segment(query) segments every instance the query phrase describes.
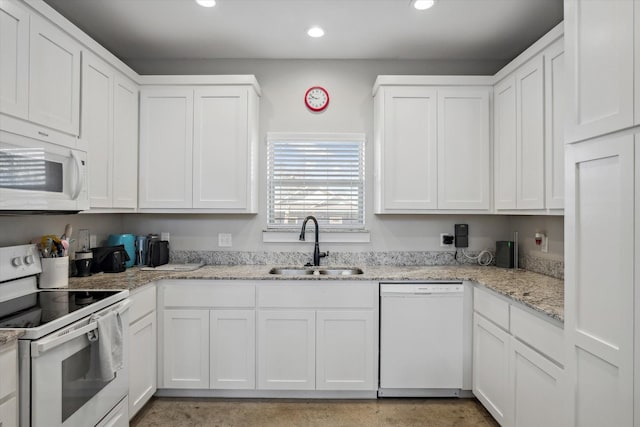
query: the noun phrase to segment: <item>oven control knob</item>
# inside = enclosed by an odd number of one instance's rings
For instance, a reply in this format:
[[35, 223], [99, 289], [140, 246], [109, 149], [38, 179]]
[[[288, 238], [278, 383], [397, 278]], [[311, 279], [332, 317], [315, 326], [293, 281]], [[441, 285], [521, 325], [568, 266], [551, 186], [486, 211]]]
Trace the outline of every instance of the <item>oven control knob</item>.
[[20, 257], [16, 257], [12, 259], [11, 262], [14, 267], [20, 267], [22, 264], [22, 259]]
[[24, 262], [26, 265], [30, 265], [34, 264], [34, 259], [33, 255], [28, 255], [24, 257]]

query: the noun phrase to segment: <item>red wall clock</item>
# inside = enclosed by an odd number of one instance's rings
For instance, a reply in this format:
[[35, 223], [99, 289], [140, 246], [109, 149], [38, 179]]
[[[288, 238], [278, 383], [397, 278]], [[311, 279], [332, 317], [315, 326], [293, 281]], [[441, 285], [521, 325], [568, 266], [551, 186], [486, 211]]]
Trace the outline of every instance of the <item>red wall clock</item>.
[[329, 101], [329, 95], [326, 89], [319, 86], [315, 86], [308, 89], [305, 94], [305, 103], [308, 108], [313, 111], [317, 112], [322, 111], [327, 108]]

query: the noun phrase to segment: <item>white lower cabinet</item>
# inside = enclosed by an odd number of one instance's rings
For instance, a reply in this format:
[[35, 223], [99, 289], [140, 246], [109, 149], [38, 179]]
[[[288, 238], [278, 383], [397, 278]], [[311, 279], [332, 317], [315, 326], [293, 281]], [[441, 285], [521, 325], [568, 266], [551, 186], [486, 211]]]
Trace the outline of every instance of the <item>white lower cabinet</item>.
[[377, 387], [374, 373], [377, 368], [375, 361], [375, 353], [371, 351], [374, 345], [374, 337], [378, 334], [373, 311], [359, 311], [318, 311], [316, 315], [316, 390], [371, 390]]
[[17, 427], [18, 423], [17, 422], [17, 397], [13, 397], [0, 404], [0, 426], [5, 427]]
[[508, 377], [509, 349], [510, 335], [491, 322], [474, 312], [473, 349], [473, 393], [500, 424], [504, 425], [508, 416], [509, 394]]
[[558, 366], [537, 352], [518, 340], [512, 337], [510, 346], [509, 369], [510, 375], [509, 384], [511, 388], [508, 393], [512, 400], [510, 405], [512, 412], [510, 417], [512, 421], [511, 425], [519, 427], [536, 427], [540, 426], [551, 427], [555, 426], [560, 427], [566, 426], [563, 414], [565, 403], [562, 392], [563, 370]]
[[157, 350], [156, 341], [156, 312], [150, 313], [130, 326], [129, 330], [130, 338], [130, 359], [129, 382], [129, 415], [131, 419], [153, 395], [156, 390], [156, 380], [157, 376], [156, 359]]
[[532, 426], [556, 426], [561, 427], [567, 425], [565, 415], [566, 396], [564, 395], [565, 385], [565, 374], [562, 365], [564, 358], [564, 331], [556, 324], [540, 315], [535, 315], [506, 300], [476, 288], [474, 294], [473, 381], [473, 393], [497, 421], [503, 426], [525, 427]]
[[164, 311], [163, 326], [163, 388], [209, 389], [209, 310], [202, 310], [172, 309]]
[[310, 310], [265, 310], [258, 313], [258, 389], [293, 390], [315, 390], [315, 375], [316, 351], [315, 340], [315, 310]]
[[242, 310], [210, 310], [210, 389], [255, 389], [255, 309], [244, 309]]
[[18, 367], [17, 342], [0, 347], [0, 427], [18, 427]]

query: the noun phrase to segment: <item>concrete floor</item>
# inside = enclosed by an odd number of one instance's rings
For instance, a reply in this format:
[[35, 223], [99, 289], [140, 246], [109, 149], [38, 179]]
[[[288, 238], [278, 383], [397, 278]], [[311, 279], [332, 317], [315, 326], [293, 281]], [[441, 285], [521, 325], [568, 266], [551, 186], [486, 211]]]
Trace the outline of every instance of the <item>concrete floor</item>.
[[388, 426], [401, 427], [420, 426], [424, 427], [483, 426], [499, 426], [476, 399], [404, 399], [350, 400], [238, 399], [168, 398], [153, 398], [131, 421], [130, 427], [165, 426], [177, 427], [196, 426], [255, 426], [276, 427], [295, 426], [350, 427], [360, 426], [375, 427]]

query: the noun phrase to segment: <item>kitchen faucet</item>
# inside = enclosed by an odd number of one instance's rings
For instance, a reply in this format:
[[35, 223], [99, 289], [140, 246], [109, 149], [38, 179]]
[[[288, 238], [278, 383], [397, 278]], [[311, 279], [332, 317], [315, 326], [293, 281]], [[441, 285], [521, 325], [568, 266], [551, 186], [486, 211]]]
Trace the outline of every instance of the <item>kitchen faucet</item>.
[[307, 216], [304, 221], [302, 225], [301, 232], [299, 238], [300, 241], [305, 241], [306, 224], [310, 220], [314, 221], [315, 227], [315, 242], [313, 258], [313, 266], [320, 266], [320, 258], [328, 256], [328, 252], [320, 252], [319, 247], [319, 229], [318, 222], [314, 216]]

